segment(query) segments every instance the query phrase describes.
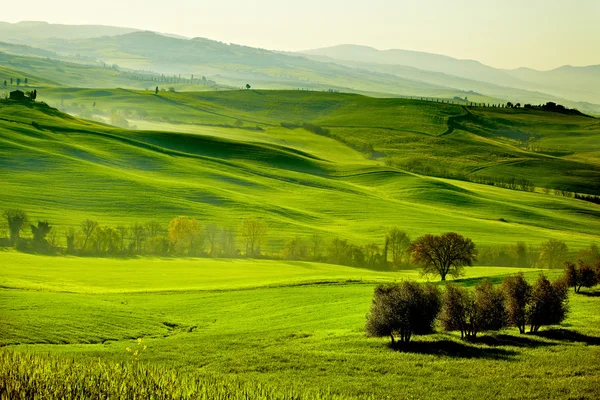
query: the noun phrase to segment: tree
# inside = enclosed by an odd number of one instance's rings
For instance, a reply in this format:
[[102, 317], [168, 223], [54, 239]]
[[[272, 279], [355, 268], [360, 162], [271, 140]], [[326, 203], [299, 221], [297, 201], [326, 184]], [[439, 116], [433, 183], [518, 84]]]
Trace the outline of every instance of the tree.
[[298, 260], [306, 259], [307, 255], [307, 247], [303, 240], [298, 235], [293, 238], [284, 245], [283, 255], [285, 259]]
[[65, 236], [67, 244], [67, 253], [70, 254], [74, 254], [76, 251], [76, 245], [75, 241], [76, 237], [76, 232], [74, 228], [70, 226], [65, 232]]
[[541, 275], [532, 288], [531, 300], [528, 307], [527, 316], [527, 321], [530, 326], [530, 332], [537, 332], [541, 326], [557, 324], [561, 322], [565, 319], [568, 312], [568, 293], [566, 281], [561, 280], [551, 283], [545, 276]]
[[365, 251], [368, 264], [373, 267], [375, 264], [379, 255], [380, 248], [375, 242], [365, 245]]
[[323, 246], [323, 239], [321, 235], [317, 232], [313, 232], [313, 233], [310, 237], [310, 249], [313, 261], [314, 260], [318, 260], [321, 258]]
[[252, 87], [251, 86], [250, 84], [246, 84], [245, 88], [246, 86], [246, 90], [248, 90]]
[[205, 237], [208, 242], [209, 246], [209, 255], [213, 258], [216, 254], [216, 248], [218, 243], [218, 239], [220, 232], [217, 226], [213, 224], [208, 224], [204, 230], [205, 234]]
[[581, 260], [579, 260], [578, 265], [570, 262], [566, 262], [565, 275], [564, 277], [567, 285], [574, 288], [575, 293], [579, 293], [582, 287], [590, 288], [594, 286], [598, 283], [598, 276], [596, 270], [591, 266], [586, 264]]
[[38, 246], [43, 246], [47, 244], [46, 237], [49, 233], [51, 229], [50, 223], [46, 222], [38, 221], [38, 225], [31, 225], [30, 227], [33, 235], [33, 239], [34, 243]]
[[411, 245], [410, 250], [412, 253], [414, 262], [423, 266], [423, 274], [432, 274], [439, 275], [444, 282], [448, 274], [454, 277], [460, 276], [463, 272], [463, 266], [471, 266], [476, 257], [477, 253], [475, 245], [470, 239], [466, 238], [459, 234], [450, 232], [437, 236], [428, 234], [419, 238]]
[[21, 80], [22, 79], [18, 78], [16, 80], [16, 85], [19, 86], [21, 82]]
[[155, 89], [155, 93], [157, 96], [159, 92], [159, 88], [157, 85]]
[[542, 265], [550, 269], [557, 268], [564, 264], [568, 255], [568, 248], [565, 242], [553, 239], [551, 239], [543, 243], [539, 260]]
[[405, 256], [409, 251], [411, 243], [409, 236], [403, 231], [397, 228], [392, 228], [386, 235], [386, 247], [387, 251], [391, 253], [392, 262], [394, 266], [400, 266], [405, 258]]
[[531, 286], [524, 278], [523, 274], [519, 272], [519, 274], [505, 278], [502, 284], [502, 289], [506, 299], [506, 307], [508, 322], [518, 328], [521, 334], [525, 333], [525, 328], [527, 320], [527, 306], [531, 297]]
[[600, 249], [597, 244], [593, 243], [587, 248], [583, 249], [578, 252], [577, 258], [583, 262], [588, 265], [595, 265], [600, 263]]
[[474, 292], [469, 291], [454, 284], [447, 284], [443, 299], [443, 305], [440, 320], [444, 329], [448, 331], [461, 331], [461, 338], [476, 338], [477, 334], [484, 331], [498, 330], [507, 325], [507, 317], [504, 302], [504, 296], [501, 290], [494, 288], [490, 281], [484, 281], [476, 287]]
[[129, 228], [130, 235], [131, 239], [129, 246], [129, 253], [140, 254], [142, 253], [142, 248], [143, 244], [147, 237], [147, 233], [144, 225], [137, 223], [133, 223]]
[[242, 221], [240, 228], [240, 232], [245, 248], [246, 257], [254, 257], [260, 255], [260, 247], [268, 232], [268, 226], [264, 221], [252, 218], [247, 218]]
[[91, 236], [94, 232], [95, 230], [98, 226], [98, 222], [93, 220], [87, 219], [81, 223], [81, 229], [84, 236], [84, 242], [81, 250], [86, 251], [88, 242]]
[[173, 248], [177, 253], [182, 254], [187, 250], [187, 255], [191, 256], [196, 254], [196, 250], [200, 245], [201, 232], [202, 232], [201, 226], [198, 220], [184, 216], [179, 216], [171, 221], [168, 228], [169, 238], [172, 244]]
[[120, 225], [116, 227], [116, 231], [118, 235], [119, 239], [119, 252], [123, 253], [125, 250], [125, 240], [127, 236], [128, 232], [128, 228], [122, 225]]
[[344, 265], [348, 265], [351, 260], [351, 246], [348, 241], [344, 239], [334, 238], [330, 243], [328, 247], [328, 261], [333, 264]]
[[366, 331], [369, 336], [378, 337], [391, 337], [392, 346], [395, 342], [395, 337], [399, 336], [400, 343], [406, 343], [410, 341], [413, 335], [425, 335], [433, 332], [435, 320], [440, 311], [441, 303], [440, 291], [434, 285], [425, 285], [406, 281], [399, 284], [382, 285], [376, 286], [370, 312], [367, 316]]
[[523, 268], [528, 266], [527, 263], [527, 247], [525, 243], [523, 242], [517, 242], [515, 248], [516, 258], [516, 262], [517, 266]]
[[20, 238], [20, 234], [28, 220], [28, 217], [24, 210], [14, 209], [12, 210], [8, 210], [4, 212], [4, 216], [7, 222], [9, 230], [11, 240], [16, 247]]
[[7, 80], [4, 80], [3, 85], [5, 88], [7, 85]]
[[24, 78], [24, 84], [27, 85], [28, 83], [28, 78]]
[[236, 248], [236, 244], [237, 240], [236, 236], [236, 232], [234, 229], [230, 229], [226, 228], [221, 230], [221, 234], [219, 236], [219, 241], [218, 247], [222, 255], [226, 257], [234, 257], [238, 255], [238, 251]]

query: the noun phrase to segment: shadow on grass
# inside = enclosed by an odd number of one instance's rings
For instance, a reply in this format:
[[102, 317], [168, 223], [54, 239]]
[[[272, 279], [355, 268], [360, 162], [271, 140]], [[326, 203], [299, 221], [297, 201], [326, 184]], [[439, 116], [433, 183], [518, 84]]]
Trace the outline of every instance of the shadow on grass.
[[437, 355], [454, 358], [469, 358], [492, 359], [508, 360], [518, 353], [511, 350], [492, 348], [485, 348], [469, 345], [470, 344], [449, 340], [440, 340], [438, 341], [427, 341], [421, 342], [417, 341], [404, 344], [398, 344], [391, 346], [394, 350], [407, 353]]
[[554, 343], [537, 340], [521, 335], [517, 336], [502, 334], [497, 335], [489, 336], [483, 336], [470, 340], [470, 343], [481, 344], [494, 347], [501, 346], [509, 346], [523, 348], [531, 348], [551, 346], [557, 345]]
[[600, 293], [599, 291], [589, 292], [582, 291], [577, 294], [582, 295], [588, 297], [600, 297]]
[[553, 340], [584, 343], [587, 345], [593, 345], [600, 346], [600, 337], [591, 336], [574, 331], [565, 329], [552, 329], [534, 333], [533, 335], [544, 338]]

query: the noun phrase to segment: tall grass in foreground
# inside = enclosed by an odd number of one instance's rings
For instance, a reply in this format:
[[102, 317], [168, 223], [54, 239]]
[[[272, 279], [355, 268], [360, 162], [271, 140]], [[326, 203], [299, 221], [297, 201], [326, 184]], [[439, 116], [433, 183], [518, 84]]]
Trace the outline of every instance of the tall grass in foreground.
[[70, 359], [47, 355], [31, 354], [0, 350], [0, 399], [174, 399], [204, 399], [221, 400], [225, 399], [302, 400], [340, 399], [349, 397], [323, 393], [301, 393], [291, 390], [282, 390], [220, 378], [203, 375], [195, 375], [179, 373], [173, 370], [158, 368], [135, 362], [125, 363], [110, 363], [99, 360], [95, 362], [81, 362]]

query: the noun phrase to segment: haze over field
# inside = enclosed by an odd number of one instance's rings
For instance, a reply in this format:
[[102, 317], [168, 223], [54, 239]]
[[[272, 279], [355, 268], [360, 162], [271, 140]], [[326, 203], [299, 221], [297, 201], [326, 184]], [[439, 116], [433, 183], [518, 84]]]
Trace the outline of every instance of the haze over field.
[[0, 31], [0, 398], [87, 399], [101, 398], [326, 400], [367, 399], [593, 399], [600, 398], [600, 99], [599, 6], [598, 2], [474, 2], [306, 1], [302, 3], [176, 0], [169, 3], [107, 1], [93, 5], [67, 0], [12, 9]]

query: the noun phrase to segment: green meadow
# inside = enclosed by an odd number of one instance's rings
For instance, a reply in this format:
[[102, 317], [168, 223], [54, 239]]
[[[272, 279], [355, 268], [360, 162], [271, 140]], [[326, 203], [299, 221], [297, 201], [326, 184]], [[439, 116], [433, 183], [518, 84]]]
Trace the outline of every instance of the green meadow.
[[[71, 257], [65, 259], [21, 254], [10, 251], [2, 254], [4, 265], [0, 294], [3, 307], [3, 332], [0, 341], [12, 351], [41, 354], [49, 353], [91, 364], [99, 358], [108, 363], [132, 363], [126, 348], [135, 346], [135, 340], [140, 336], [147, 347], [138, 361], [147, 365], [199, 376], [225, 376], [275, 389], [327, 393], [344, 397], [372, 395], [376, 398], [441, 398], [472, 397], [491, 392], [498, 398], [532, 397], [593, 398], [598, 395], [599, 319], [597, 297], [571, 294], [571, 313], [562, 328], [543, 331], [538, 335], [519, 336], [514, 328], [482, 337], [475, 343], [463, 343], [455, 334], [443, 333], [417, 338], [414, 346], [403, 352], [392, 350], [387, 346], [388, 339], [368, 339], [363, 330], [375, 283], [420, 278], [417, 271], [381, 272], [312, 263], [239, 260], [173, 259], [99, 260]], [[497, 282], [518, 269], [490, 267], [471, 267], [458, 283], [470, 287], [486, 276]], [[535, 280], [540, 271], [528, 271], [525, 276]], [[553, 279], [561, 273], [557, 271], [548, 274]]]
[[[197, 218], [202, 226], [212, 224], [236, 230], [245, 217], [261, 218], [270, 228], [261, 252], [269, 259], [227, 259], [159, 257], [89, 257], [31, 254], [0, 248], [0, 365], [12, 363], [14, 354], [34, 354], [49, 368], [56, 359], [91, 368], [100, 361], [107, 371], [141, 365], [149, 371], [175, 371], [168, 379], [207, 378], [239, 385], [259, 385], [270, 393], [297, 393], [296, 397], [264, 394], [261, 389], [250, 389], [259, 398], [501, 398], [599, 398], [600, 300], [597, 288], [570, 295], [570, 316], [559, 326], [545, 327], [537, 334], [519, 335], [515, 327], [484, 335], [472, 342], [461, 341], [458, 332], [419, 337], [404, 352], [391, 349], [387, 339], [366, 338], [364, 327], [376, 284], [425, 279], [415, 267], [382, 270], [278, 259], [287, 241], [317, 233], [327, 242], [337, 237], [361, 245], [372, 242], [382, 244], [389, 228], [398, 226], [412, 237], [454, 231], [472, 239], [479, 247], [524, 243], [535, 246], [550, 239], [564, 241], [573, 253], [600, 240], [600, 207], [596, 204], [547, 192], [543, 188], [600, 195], [600, 126], [597, 119], [532, 110], [483, 108], [407, 99], [379, 99], [356, 95], [319, 92], [246, 90], [242, 91], [160, 92], [124, 89], [84, 89], [58, 86], [39, 88], [38, 104], [0, 101], [0, 210], [19, 208], [28, 212], [32, 223], [47, 220], [60, 235], [62, 246], [65, 232], [89, 218], [111, 227], [156, 221], [164, 225], [179, 215]], [[495, 284], [520, 271], [532, 282], [542, 273], [555, 280], [563, 271], [473, 265], [455, 283], [470, 288], [487, 278]], [[536, 185], [532, 193], [468, 181], [478, 176], [527, 178]], [[127, 348], [135, 347], [138, 337], [147, 348], [134, 361]]]

